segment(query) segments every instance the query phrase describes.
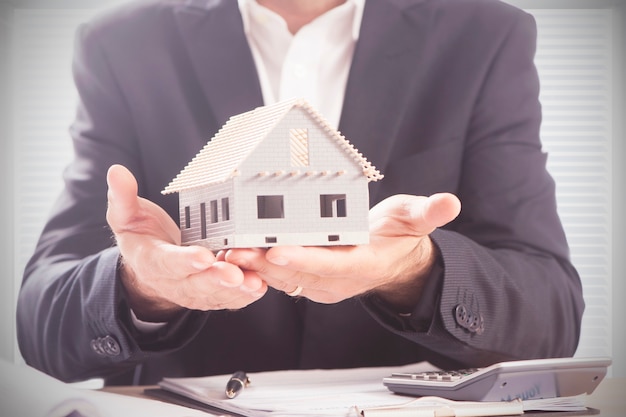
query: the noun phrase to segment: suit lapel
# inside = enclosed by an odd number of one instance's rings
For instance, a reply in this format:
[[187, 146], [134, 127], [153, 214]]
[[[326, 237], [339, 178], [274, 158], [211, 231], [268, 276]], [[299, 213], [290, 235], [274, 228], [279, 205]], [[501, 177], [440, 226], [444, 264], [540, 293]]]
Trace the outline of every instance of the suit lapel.
[[[407, 103], [415, 93], [422, 78], [424, 47], [431, 18], [431, 8], [425, 7], [424, 0], [366, 0], [365, 5], [362, 27], [352, 63], [345, 96], [340, 124], [340, 129], [345, 135], [375, 166], [383, 171], [388, 162], [390, 151], [400, 132], [401, 122], [406, 116]], [[377, 184], [370, 184], [376, 189]]]
[[[402, 119], [420, 116], [405, 114], [408, 101], [416, 92], [422, 79], [424, 48], [432, 12], [427, 0], [366, 0], [362, 27], [351, 67], [341, 116], [340, 129], [351, 142], [378, 168], [384, 171], [395, 141], [399, 137]], [[250, 110], [263, 104], [262, 94], [253, 58], [243, 31], [243, 25], [236, 0], [189, 0], [177, 9], [175, 16], [179, 30], [185, 42], [189, 57], [208, 102], [220, 127], [230, 116]]]
[[250, 110], [263, 104], [262, 94], [254, 62], [243, 29], [243, 24], [236, 0], [203, 0], [186, 2], [175, 11], [175, 18], [197, 77], [209, 104], [220, 127], [232, 116]]

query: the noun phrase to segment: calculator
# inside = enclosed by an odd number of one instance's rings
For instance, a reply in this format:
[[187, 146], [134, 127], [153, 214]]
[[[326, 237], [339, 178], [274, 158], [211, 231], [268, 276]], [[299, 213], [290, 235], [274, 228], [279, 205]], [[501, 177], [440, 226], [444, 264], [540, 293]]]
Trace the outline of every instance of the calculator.
[[448, 371], [439, 370], [435, 371], [410, 373], [394, 373], [383, 379], [383, 384], [394, 393], [415, 396], [436, 396], [454, 400], [477, 401], [510, 401], [516, 399], [524, 400], [573, 396], [585, 393], [591, 394], [606, 375], [608, 366], [612, 363], [611, 358], [554, 358], [501, 362], [486, 367]]

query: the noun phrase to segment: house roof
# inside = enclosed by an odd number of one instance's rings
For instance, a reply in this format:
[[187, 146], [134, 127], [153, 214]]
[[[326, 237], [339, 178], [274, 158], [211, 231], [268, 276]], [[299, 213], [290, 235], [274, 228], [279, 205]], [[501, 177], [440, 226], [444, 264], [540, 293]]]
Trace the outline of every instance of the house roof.
[[237, 169], [242, 162], [292, 108], [297, 107], [301, 108], [308, 112], [319, 125], [328, 132], [330, 137], [338, 142], [341, 146], [363, 168], [363, 173], [369, 181], [377, 181], [383, 177], [380, 173], [348, 140], [332, 127], [328, 123], [314, 108], [303, 99], [292, 99], [262, 107], [231, 117], [215, 135], [171, 182], [161, 193], [168, 194], [211, 184], [223, 182], [232, 177], [238, 175]]

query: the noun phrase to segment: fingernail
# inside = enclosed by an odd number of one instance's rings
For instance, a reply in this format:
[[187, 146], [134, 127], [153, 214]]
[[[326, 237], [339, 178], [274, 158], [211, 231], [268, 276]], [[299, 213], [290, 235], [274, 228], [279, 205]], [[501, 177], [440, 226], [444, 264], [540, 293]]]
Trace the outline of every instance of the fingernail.
[[224, 280], [219, 280], [219, 284], [225, 287], [229, 288], [233, 288], [238, 286], [239, 285], [238, 283], [234, 283]]
[[276, 265], [281, 266], [285, 266], [288, 264], [288, 260], [286, 258], [282, 257], [270, 257], [272, 258], [268, 258], [268, 261]]
[[253, 293], [257, 291], [259, 289], [257, 288], [251, 288], [245, 285], [241, 285], [240, 288], [243, 291], [249, 293]]
[[205, 261], [193, 261], [192, 263], [192, 267], [200, 271], [207, 269], [211, 266], [211, 264]]

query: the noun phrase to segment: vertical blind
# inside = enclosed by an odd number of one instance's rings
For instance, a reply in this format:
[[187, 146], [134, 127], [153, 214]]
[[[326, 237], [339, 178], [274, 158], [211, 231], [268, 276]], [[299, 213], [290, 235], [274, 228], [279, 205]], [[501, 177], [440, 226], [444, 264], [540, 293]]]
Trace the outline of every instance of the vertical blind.
[[[612, 97], [612, 71], [611, 16], [609, 10], [529, 10], [536, 18], [539, 30], [538, 49], [536, 61], [542, 83], [541, 97], [544, 113], [542, 132], [545, 149], [549, 154], [549, 169], [557, 181], [558, 206], [572, 250], [572, 258], [582, 277], [587, 308], [584, 316], [582, 337], [577, 356], [612, 356], [611, 282], [612, 248], [611, 222], [612, 214], [611, 185]], [[15, 10], [13, 30], [12, 67], [14, 107], [12, 135], [15, 165], [15, 233], [14, 237], [15, 289], [19, 288], [23, 268], [32, 251], [52, 204], [62, 187], [61, 172], [72, 156], [68, 128], [74, 113], [76, 96], [70, 72], [73, 37], [76, 26], [93, 14], [95, 10], [43, 10]]]
[[71, 62], [74, 32], [78, 24], [90, 16], [90, 10], [67, 10], [18, 10], [14, 11], [12, 56], [13, 102], [13, 148], [15, 153], [14, 164], [15, 220], [14, 249], [16, 290], [19, 286], [24, 266], [35, 248], [36, 241], [53, 204], [63, 185], [61, 175], [64, 167], [71, 160], [72, 150], [68, 129], [75, 110], [76, 94], [71, 75]]
[[528, 10], [534, 15], [538, 26], [538, 46], [536, 62], [541, 81], [540, 99], [543, 107], [544, 119], [541, 131], [544, 146], [549, 155], [548, 167], [556, 182], [558, 207], [571, 248], [572, 260], [581, 276], [586, 304], [580, 345], [576, 356], [611, 356], [612, 350], [612, 281], [612, 230], [611, 226], [612, 210], [611, 180], [612, 166], [611, 150], [612, 132], [612, 30], [610, 10]]
[[[23, 269], [34, 248], [39, 235], [52, 206], [63, 185], [61, 175], [64, 167], [71, 160], [72, 150], [68, 129], [74, 114], [76, 95], [71, 76], [71, 62], [74, 32], [79, 23], [88, 18], [93, 12], [89, 10], [66, 10], [19, 9], [14, 11], [12, 30], [11, 67], [13, 112], [12, 133], [14, 160], [14, 199], [14, 250], [15, 292], [19, 289]], [[14, 359], [20, 361], [19, 352], [16, 345]], [[15, 303], [16, 293], [11, 302]]]

